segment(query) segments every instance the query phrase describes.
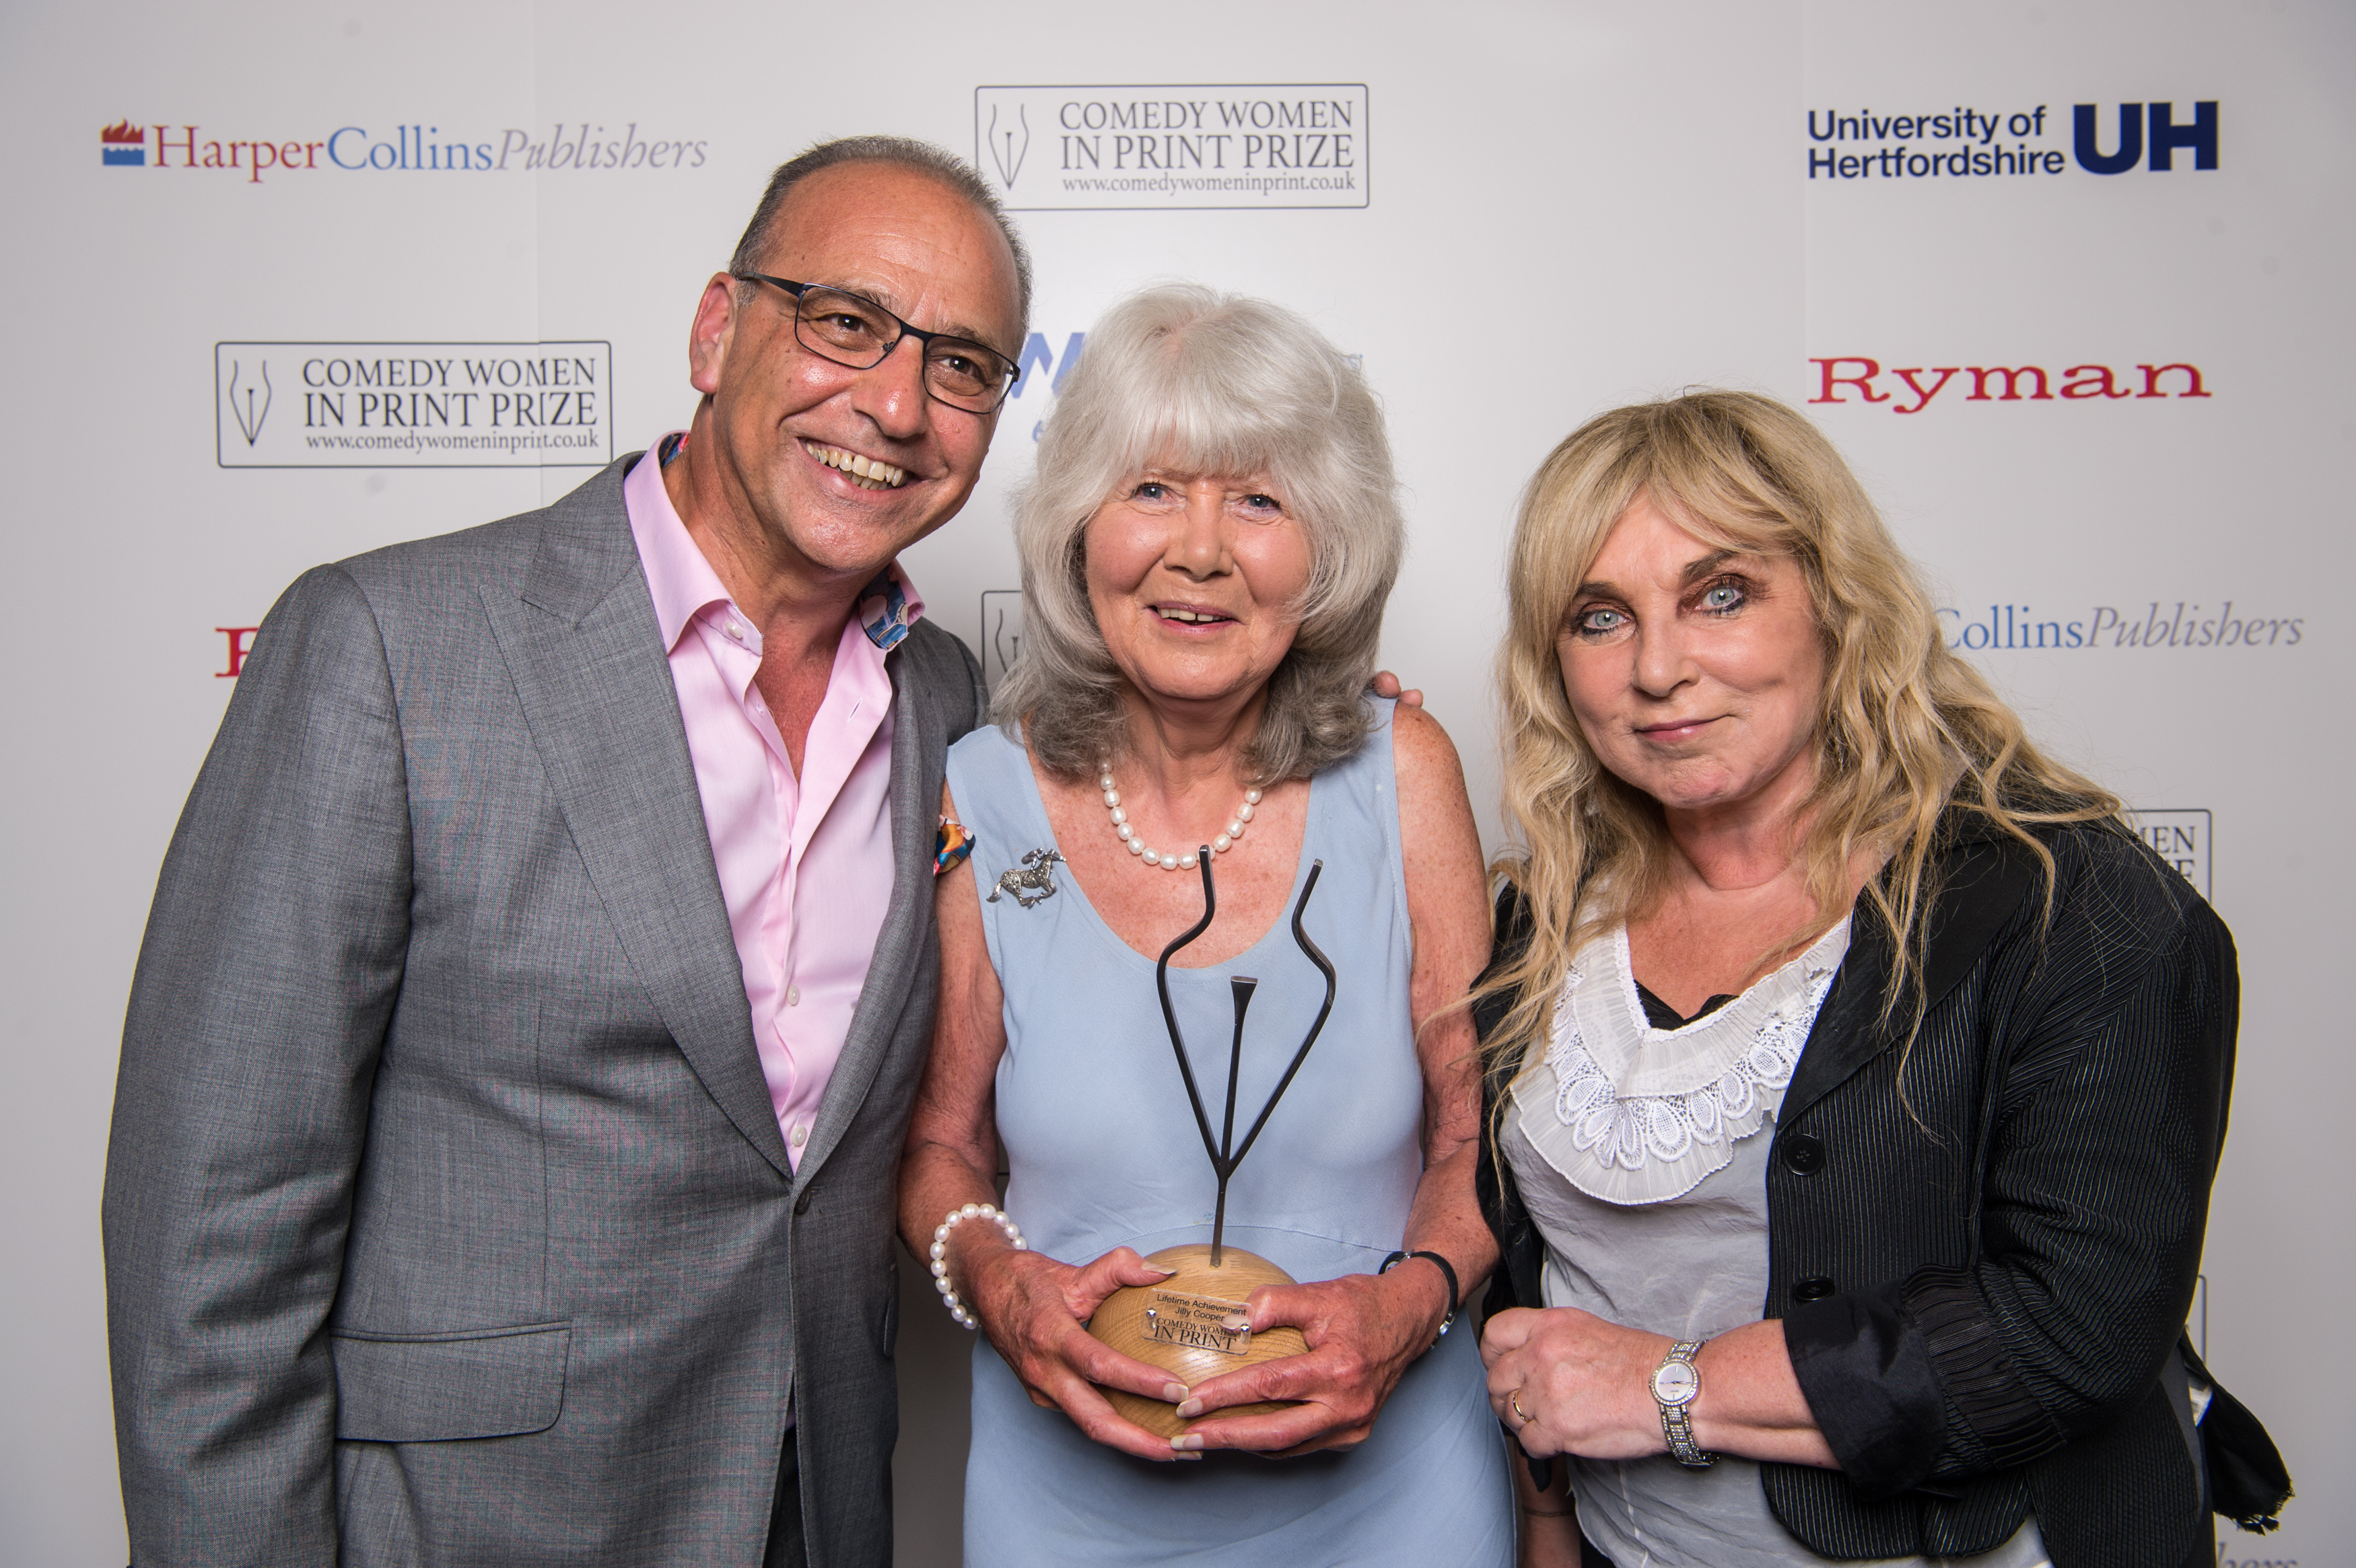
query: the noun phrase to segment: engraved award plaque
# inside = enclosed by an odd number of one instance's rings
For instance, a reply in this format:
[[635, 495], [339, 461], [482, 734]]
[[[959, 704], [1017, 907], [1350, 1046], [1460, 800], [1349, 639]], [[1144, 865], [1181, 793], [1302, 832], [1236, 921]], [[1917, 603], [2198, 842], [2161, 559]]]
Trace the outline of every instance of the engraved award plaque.
[[[1296, 944], [1325, 977], [1325, 1000], [1285, 1072], [1239, 1144], [1234, 1141], [1244, 1021], [1258, 981], [1242, 976], [1231, 979], [1235, 1020], [1223, 1124], [1215, 1141], [1170, 998], [1166, 972], [1173, 956], [1210, 927], [1216, 908], [1208, 847], [1197, 852], [1206, 903], [1202, 920], [1166, 946], [1157, 965], [1157, 988], [1168, 1033], [1217, 1188], [1211, 1242], [1162, 1249], [1144, 1260], [1173, 1274], [1158, 1285], [1125, 1288], [1106, 1298], [1087, 1327], [1091, 1335], [1125, 1354], [1169, 1371], [1187, 1386], [1252, 1363], [1305, 1352], [1301, 1331], [1288, 1325], [1255, 1334], [1248, 1328], [1245, 1304], [1258, 1285], [1296, 1283], [1267, 1259], [1223, 1243], [1228, 1184], [1301, 1066], [1331, 1013], [1336, 994], [1336, 971], [1306, 933], [1301, 920], [1323, 869], [1314, 860], [1290, 923]], [[1176, 1436], [1192, 1423], [1177, 1417], [1173, 1403], [1104, 1388], [1106, 1398], [1123, 1417], [1161, 1436]], [[1224, 1408], [1220, 1416], [1265, 1413], [1283, 1407], [1279, 1401]]]

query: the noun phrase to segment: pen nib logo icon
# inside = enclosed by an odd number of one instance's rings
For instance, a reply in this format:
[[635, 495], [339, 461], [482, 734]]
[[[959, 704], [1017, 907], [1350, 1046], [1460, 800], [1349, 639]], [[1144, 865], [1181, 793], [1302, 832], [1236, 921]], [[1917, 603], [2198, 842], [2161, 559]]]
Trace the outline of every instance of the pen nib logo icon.
[[1030, 141], [1026, 110], [1018, 104], [1018, 130], [1000, 131], [998, 124], [999, 109], [993, 104], [988, 138], [992, 155], [1005, 187], [1011, 190], [1015, 182]]
[[[261, 368], [262, 385], [259, 393], [251, 385], [244, 389], [241, 401], [238, 383], [241, 367], [233, 360], [228, 392], [232, 413], [251, 449], [255, 444], [271, 406], [272, 391], [265, 359]], [[258, 409], [255, 403], [257, 394], [260, 400]]]
[[1007, 615], [1001, 609], [991, 633], [992, 652], [996, 655], [1001, 670], [1011, 668], [1018, 654], [1021, 637], [1019, 625], [1011, 635], [1006, 625]]

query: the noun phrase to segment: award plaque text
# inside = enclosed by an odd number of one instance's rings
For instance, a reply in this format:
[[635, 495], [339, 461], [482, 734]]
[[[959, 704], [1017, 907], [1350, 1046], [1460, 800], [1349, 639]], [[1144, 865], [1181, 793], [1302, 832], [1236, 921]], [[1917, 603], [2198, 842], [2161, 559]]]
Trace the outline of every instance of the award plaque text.
[[1252, 1336], [1243, 1303], [1154, 1288], [1144, 1310], [1147, 1337], [1156, 1342], [1214, 1351], [1240, 1358], [1248, 1358]]

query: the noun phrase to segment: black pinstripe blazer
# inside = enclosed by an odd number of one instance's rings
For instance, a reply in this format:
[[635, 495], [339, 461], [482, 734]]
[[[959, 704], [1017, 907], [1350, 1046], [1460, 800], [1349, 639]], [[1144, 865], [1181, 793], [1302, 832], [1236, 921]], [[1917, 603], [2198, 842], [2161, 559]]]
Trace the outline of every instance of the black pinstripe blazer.
[[[1912, 1050], [1903, 1049], [1909, 1003], [1879, 1020], [1893, 951], [1889, 928], [1860, 902], [1848, 951], [1783, 1098], [1768, 1178], [1771, 1273], [1763, 1316], [1783, 1318], [1801, 1387], [1842, 1469], [1762, 1466], [1770, 1508], [1798, 1540], [1826, 1558], [1973, 1554], [1999, 1545], [2033, 1509], [2056, 1568], [2147, 1568], [2180, 1563], [2208, 1536], [2201, 1482], [2160, 1371], [2176, 1351], [2198, 1270], [2211, 1180], [2223, 1134], [2238, 1007], [2237, 963], [2229, 932], [2194, 891], [2132, 837], [2109, 827], [2068, 827], [2040, 835], [2056, 860], [2050, 927], [2035, 857], [1956, 816], [1924, 968], [1930, 1005]], [[1541, 1242], [1486, 1138], [1481, 1197], [1506, 1253], [1487, 1305], [1540, 1304]], [[1501, 959], [1528, 936], [1509, 889], [1498, 923]], [[1502, 998], [1477, 1012], [1484, 1038], [1505, 1013]], [[1490, 1074], [1493, 1113], [1512, 1074]]]

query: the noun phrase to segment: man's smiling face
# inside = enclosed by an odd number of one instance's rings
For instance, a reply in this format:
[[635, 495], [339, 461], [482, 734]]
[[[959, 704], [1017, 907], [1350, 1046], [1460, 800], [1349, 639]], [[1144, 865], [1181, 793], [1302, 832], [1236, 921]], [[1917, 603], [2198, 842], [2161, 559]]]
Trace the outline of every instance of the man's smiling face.
[[[880, 365], [862, 371], [831, 362], [796, 341], [794, 297], [772, 285], [713, 279], [699, 308], [691, 345], [691, 384], [710, 396], [711, 454], [732, 513], [756, 525], [763, 554], [822, 577], [866, 577], [957, 513], [975, 484], [998, 417], [961, 411], [926, 395], [919, 342], [905, 337]], [[846, 290], [882, 304], [918, 328], [971, 338], [1013, 357], [1020, 353], [1019, 285], [1012, 252], [992, 219], [937, 178], [893, 164], [854, 163], [827, 168], [798, 184], [773, 224], [759, 270], [776, 276]]]

